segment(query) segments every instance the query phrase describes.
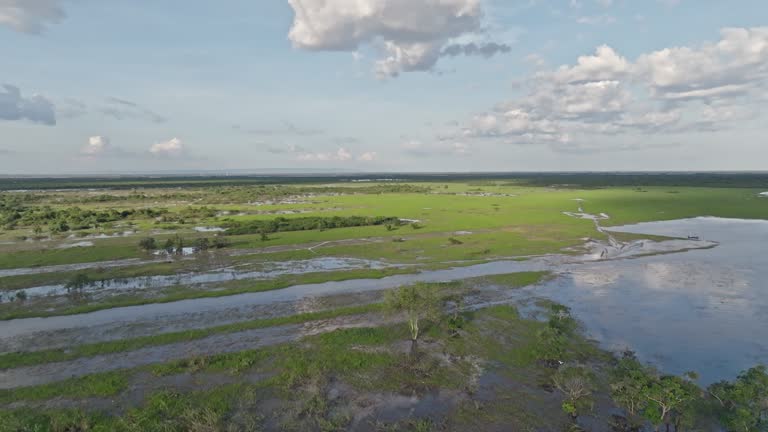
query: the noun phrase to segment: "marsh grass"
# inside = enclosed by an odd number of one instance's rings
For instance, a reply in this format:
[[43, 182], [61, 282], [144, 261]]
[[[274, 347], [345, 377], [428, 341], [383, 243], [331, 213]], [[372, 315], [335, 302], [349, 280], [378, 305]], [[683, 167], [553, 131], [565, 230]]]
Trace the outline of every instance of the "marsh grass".
[[228, 333], [284, 325], [304, 323], [310, 321], [369, 313], [381, 310], [381, 305], [377, 304], [341, 308], [325, 311], [293, 315], [282, 317], [249, 321], [208, 328], [169, 333], [130, 339], [119, 340], [100, 343], [80, 345], [64, 349], [57, 349], [40, 351], [11, 353], [0, 355], [0, 370], [53, 362], [58, 362], [99, 355], [130, 351], [142, 348], [198, 339], [217, 334]]

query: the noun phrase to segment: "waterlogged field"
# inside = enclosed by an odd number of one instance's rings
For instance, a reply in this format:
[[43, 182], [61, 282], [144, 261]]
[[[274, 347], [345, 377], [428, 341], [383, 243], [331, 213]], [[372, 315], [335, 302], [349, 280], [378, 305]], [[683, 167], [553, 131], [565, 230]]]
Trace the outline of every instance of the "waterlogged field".
[[[718, 350], [701, 350], [708, 358], [683, 359], [678, 350], [654, 352], [653, 327], [637, 345], [615, 343], [639, 328], [604, 316], [597, 289], [614, 285], [639, 305], [648, 297], [648, 280], [637, 276], [627, 288], [616, 278], [602, 284], [596, 278], [615, 273], [635, 274], [652, 259], [657, 284], [686, 289], [695, 281], [710, 298], [732, 302], [728, 313], [744, 315], [745, 332], [757, 335], [765, 323], [757, 277], [718, 277], [725, 272], [748, 272], [743, 259], [729, 266], [730, 253], [709, 254], [728, 245], [729, 237], [706, 238], [706, 232], [610, 230], [621, 225], [699, 217], [768, 219], [768, 177], [757, 175], [723, 177], [568, 175], [497, 178], [433, 178], [422, 176], [385, 181], [324, 179], [80, 179], [0, 180], [0, 284], [0, 431], [159, 430], [500, 430], [640, 430], [662, 426], [675, 430], [765, 431], [768, 377], [759, 364], [768, 362], [763, 343], [729, 343], [726, 367], [712, 367]], [[686, 311], [667, 334], [694, 341], [697, 302], [676, 295], [674, 306]], [[720, 261], [706, 280], [693, 271], [658, 272], [668, 255], [684, 270], [713, 256]], [[722, 328], [717, 306], [707, 314], [707, 328]], [[706, 372], [706, 381], [680, 374], [688, 367]], [[742, 234], [740, 240], [756, 246], [765, 233]], [[613, 311], [625, 306], [614, 296], [609, 303]], [[674, 361], [653, 357], [674, 352]], [[736, 299], [753, 305], [747, 310]]]

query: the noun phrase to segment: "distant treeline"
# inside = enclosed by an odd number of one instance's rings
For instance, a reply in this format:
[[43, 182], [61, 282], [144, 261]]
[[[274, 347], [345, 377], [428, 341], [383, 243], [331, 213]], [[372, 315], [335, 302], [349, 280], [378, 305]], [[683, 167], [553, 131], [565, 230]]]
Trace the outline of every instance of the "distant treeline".
[[117, 210], [113, 209], [107, 210], [92, 210], [75, 207], [60, 209], [44, 206], [36, 207], [22, 205], [14, 199], [5, 200], [0, 197], [0, 226], [6, 229], [13, 229], [19, 227], [36, 227], [41, 230], [44, 226], [54, 233], [98, 227], [102, 224], [131, 219], [137, 219], [155, 218], [167, 213], [167, 209], [152, 209], [148, 208]]
[[[622, 173], [450, 173], [438, 174], [416, 173], [392, 173], [386, 174], [388, 184], [396, 185], [406, 182], [444, 183], [452, 181], [475, 182], [508, 182], [527, 185], [552, 186], [604, 187], [615, 186], [668, 186], [768, 188], [768, 173], [738, 173], [712, 172], [690, 173]], [[198, 188], [267, 185], [318, 185], [328, 183], [349, 183], [359, 187], [361, 182], [383, 183], [381, 174], [339, 174], [341, 175], [229, 176], [174, 176], [158, 177], [154, 176], [55, 178], [0, 178], [0, 190], [35, 190], [54, 189], [101, 188], [122, 189], [145, 188]], [[375, 193], [363, 186], [359, 188], [359, 193]]]
[[231, 235], [254, 234], [266, 234], [280, 232], [315, 230], [324, 230], [338, 228], [384, 225], [400, 226], [400, 219], [396, 217], [371, 217], [355, 216], [343, 217], [335, 216], [333, 217], [317, 217], [285, 218], [280, 217], [270, 220], [259, 220], [243, 222], [229, 222], [224, 225], [227, 229], [226, 234]]

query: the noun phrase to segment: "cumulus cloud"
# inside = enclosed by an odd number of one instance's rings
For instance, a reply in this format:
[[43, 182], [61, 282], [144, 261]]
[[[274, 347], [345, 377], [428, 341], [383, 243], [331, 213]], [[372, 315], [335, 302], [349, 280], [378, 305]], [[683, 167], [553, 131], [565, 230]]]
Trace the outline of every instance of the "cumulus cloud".
[[0, 0], [0, 24], [19, 32], [34, 34], [40, 33], [45, 29], [48, 24], [55, 24], [62, 20], [65, 16], [62, 8], [60, 7], [59, 0]]
[[363, 162], [370, 162], [378, 159], [378, 153], [373, 151], [367, 151], [356, 155], [346, 147], [338, 147], [335, 152], [315, 152], [308, 150], [303, 147], [295, 145], [281, 146], [277, 147], [273, 146], [268, 147], [267, 151], [274, 154], [293, 154], [297, 160], [308, 162], [350, 162], [355, 160]]
[[97, 156], [102, 155], [106, 153], [110, 150], [110, 141], [108, 137], [102, 136], [93, 136], [89, 138], [89, 139], [87, 144], [81, 149], [80, 154], [87, 156]]
[[684, 47], [668, 48], [643, 55], [638, 59], [636, 67], [639, 77], [648, 83], [655, 96], [670, 100], [690, 100], [694, 99], [711, 100], [743, 95], [765, 85], [768, 75], [768, 26], [758, 28], [728, 28], [721, 30], [721, 40], [716, 43], [708, 43], [696, 48]]
[[167, 141], [164, 141], [153, 144], [149, 149], [149, 153], [155, 156], [162, 157], [171, 157], [175, 158], [185, 156], [186, 154], [186, 150], [182, 141], [178, 138], [173, 138]]
[[365, 152], [357, 157], [357, 160], [365, 162], [370, 162], [375, 160], [379, 157], [377, 152]]
[[56, 125], [56, 118], [54, 106], [52, 102], [46, 98], [40, 95], [33, 95], [29, 97], [23, 97], [19, 88], [15, 86], [5, 84], [0, 87], [0, 120], [28, 120], [32, 122], [48, 125]]
[[594, 54], [579, 57], [575, 64], [535, 73], [526, 82], [523, 96], [500, 103], [490, 111], [476, 115], [452, 134], [448, 134], [442, 139], [495, 139], [514, 144], [546, 144], [558, 151], [573, 151], [577, 148], [594, 148], [595, 137], [625, 134], [671, 134], [694, 131], [710, 131], [726, 129], [736, 122], [753, 119], [757, 116], [755, 95], [765, 94], [768, 87], [768, 28], [723, 29], [718, 43], [706, 43], [696, 47], [669, 48], [644, 54], [631, 62], [607, 45], [599, 46]]
[[475, 43], [460, 44], [451, 41], [463, 36], [480, 35], [483, 31], [483, 9], [481, 0], [360, 0], [352, 2], [348, 0], [287, 0], [294, 11], [294, 20], [288, 36], [295, 48], [318, 51], [345, 51], [356, 52], [362, 47], [372, 45], [379, 49], [381, 54], [375, 65], [376, 74], [381, 77], [393, 77], [403, 72], [431, 70], [442, 56], [469, 55], [491, 56], [498, 53], [508, 52], [508, 46], [494, 43], [479, 44]]

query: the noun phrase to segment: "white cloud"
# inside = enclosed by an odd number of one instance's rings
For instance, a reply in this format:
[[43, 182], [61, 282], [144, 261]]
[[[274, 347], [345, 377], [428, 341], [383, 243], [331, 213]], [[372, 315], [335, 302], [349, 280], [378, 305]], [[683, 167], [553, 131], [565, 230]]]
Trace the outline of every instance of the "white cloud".
[[[576, 149], [594, 149], [601, 136], [649, 134], [674, 134], [683, 132], [724, 130], [737, 122], [757, 118], [760, 102], [759, 95], [768, 94], [768, 28], [723, 29], [720, 42], [703, 44], [697, 47], [681, 47], [664, 49], [641, 55], [635, 62], [628, 61], [609, 46], [600, 46], [593, 55], [579, 57], [574, 65], [564, 65], [552, 71], [535, 73], [527, 82], [527, 95], [498, 104], [492, 111], [475, 116], [449, 138], [460, 136], [472, 139], [494, 139], [515, 144], [545, 144], [560, 152]], [[618, 146], [613, 149], [627, 150], [630, 146]]]
[[575, 20], [580, 24], [591, 25], [600, 25], [613, 24], [617, 21], [615, 17], [611, 15], [607, 14], [600, 14], [602, 15], [584, 16], [579, 17]]
[[696, 48], [684, 47], [668, 48], [643, 55], [637, 60], [638, 77], [648, 83], [654, 96], [665, 99], [676, 100], [702, 99], [707, 100], [743, 95], [754, 89], [765, 86], [768, 79], [768, 27], [750, 28], [726, 28], [721, 31], [721, 40], [717, 43], [708, 43]]
[[26, 120], [47, 125], [56, 125], [56, 117], [53, 103], [43, 96], [34, 94], [30, 97], [23, 97], [19, 88], [11, 85], [3, 84], [0, 88], [0, 120]]
[[376, 152], [366, 152], [358, 156], [357, 160], [367, 162], [373, 161], [377, 159], [378, 157], [378, 153]]
[[19, 32], [35, 34], [43, 31], [47, 24], [57, 23], [63, 19], [65, 15], [62, 8], [59, 5], [59, 0], [0, 0], [0, 24]]
[[587, 81], [605, 81], [618, 80], [627, 76], [630, 72], [631, 67], [629, 62], [623, 57], [619, 55], [610, 47], [605, 44], [597, 48], [594, 55], [578, 57], [576, 65], [572, 66], [563, 65], [551, 75], [552, 80], [562, 83], [575, 83]]
[[334, 161], [345, 162], [354, 159], [352, 154], [347, 148], [339, 147], [336, 152], [320, 152], [316, 153], [308, 152], [302, 152], [298, 154], [297, 159], [301, 161], [319, 161], [323, 162], [328, 161]]
[[470, 35], [480, 35], [483, 30], [483, 8], [481, 0], [287, 0], [295, 13], [293, 23], [288, 36], [295, 48], [319, 51], [342, 51], [357, 52], [362, 46], [377, 46], [383, 54], [375, 63], [375, 71], [379, 77], [393, 77], [403, 72], [431, 70], [442, 55], [476, 55], [489, 56], [509, 49], [503, 44], [459, 45], [450, 42], [459, 37]]
[[465, 143], [453, 141], [445, 142], [425, 143], [419, 140], [407, 140], [401, 144], [401, 148], [405, 154], [415, 157], [452, 156], [466, 156], [470, 154], [469, 146]]
[[110, 149], [110, 141], [108, 137], [102, 136], [93, 136], [89, 138], [89, 139], [87, 144], [81, 149], [80, 154], [88, 156], [93, 156], [102, 155]]
[[186, 150], [182, 141], [178, 138], [169, 139], [171, 140], [155, 143], [150, 147], [149, 152], [153, 155], [165, 157], [179, 157], [185, 155]]

